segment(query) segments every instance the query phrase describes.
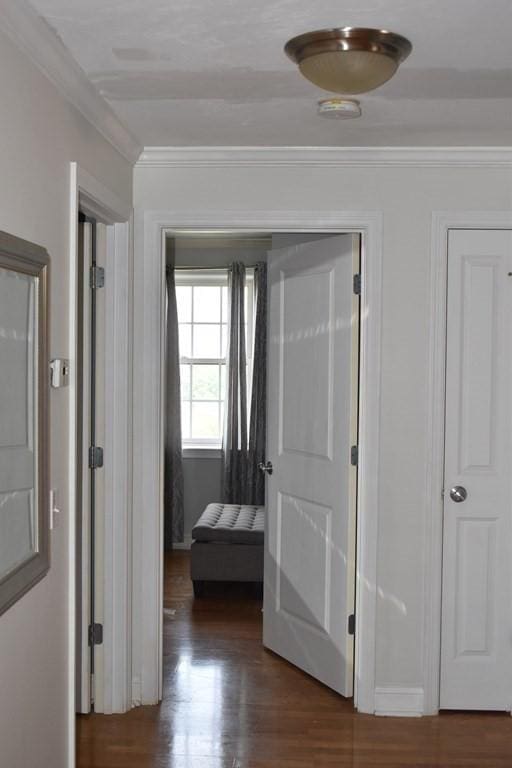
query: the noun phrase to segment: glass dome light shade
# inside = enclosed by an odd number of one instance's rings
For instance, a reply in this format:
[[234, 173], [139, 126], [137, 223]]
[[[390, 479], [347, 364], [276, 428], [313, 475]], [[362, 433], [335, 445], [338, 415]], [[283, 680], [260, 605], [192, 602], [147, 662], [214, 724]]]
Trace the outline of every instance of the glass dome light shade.
[[313, 55], [300, 62], [299, 69], [304, 77], [319, 87], [325, 90], [342, 94], [359, 94], [374, 90], [392, 77], [398, 68], [398, 63], [389, 57], [378, 53], [359, 51], [337, 51]]

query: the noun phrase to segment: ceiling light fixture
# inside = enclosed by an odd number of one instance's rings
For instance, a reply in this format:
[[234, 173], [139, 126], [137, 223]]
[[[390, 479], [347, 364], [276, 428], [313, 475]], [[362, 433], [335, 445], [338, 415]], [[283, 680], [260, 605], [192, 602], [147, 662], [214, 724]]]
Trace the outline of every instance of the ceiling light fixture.
[[303, 34], [293, 38], [287, 42], [284, 49], [289, 58], [297, 64], [303, 76], [322, 89], [343, 94], [357, 94], [373, 90], [389, 80], [395, 73], [400, 63], [405, 60], [412, 50], [412, 45], [405, 37], [388, 31], [368, 28], [345, 27], [315, 31]]

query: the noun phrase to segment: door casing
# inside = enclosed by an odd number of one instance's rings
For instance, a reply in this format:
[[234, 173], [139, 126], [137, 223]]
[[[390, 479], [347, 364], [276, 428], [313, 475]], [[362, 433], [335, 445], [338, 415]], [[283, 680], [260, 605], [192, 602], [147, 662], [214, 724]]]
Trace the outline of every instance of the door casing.
[[134, 496], [133, 501], [134, 521], [133, 538], [142, 542], [134, 556], [134, 583], [140, 584], [139, 592], [133, 594], [133, 644], [140, 649], [140, 656], [134, 659], [134, 686], [143, 704], [157, 703], [162, 695], [163, 505], [163, 436], [162, 421], [164, 357], [163, 338], [164, 318], [164, 242], [166, 235], [184, 229], [215, 231], [313, 233], [353, 233], [361, 235], [362, 266], [360, 391], [360, 467], [358, 485], [358, 508], [355, 673], [354, 703], [359, 712], [375, 712], [375, 637], [376, 603], [380, 387], [382, 216], [379, 212], [323, 212], [315, 215], [309, 211], [279, 212], [274, 211], [219, 211], [199, 212], [145, 211], [143, 226], [144, 259], [134, 264], [134, 358], [139, 362], [134, 369], [134, 402], [139, 403], [139, 411], [134, 417]]
[[[69, 316], [68, 343], [70, 363], [68, 426], [70, 446], [75, 446], [77, 437], [77, 397], [76, 364], [79, 352], [77, 347], [78, 297], [78, 213], [80, 208], [107, 225], [107, 258], [112, 265], [111, 278], [105, 285], [105, 340], [107, 357], [110, 363], [107, 367], [105, 387], [105, 455], [113, 457], [109, 466], [105, 465], [105, 492], [111, 511], [105, 530], [105, 611], [112, 619], [109, 630], [104, 637], [105, 662], [109, 681], [104, 701], [105, 712], [117, 712], [129, 710], [132, 702], [131, 693], [131, 494], [128, 482], [128, 465], [131, 460], [130, 419], [131, 400], [130, 295], [132, 208], [73, 161], [70, 166], [69, 234]], [[68, 643], [68, 677], [69, 683], [67, 721], [68, 743], [68, 767], [75, 766], [75, 738], [76, 592], [75, 563], [76, 529], [75, 521], [77, 478], [76, 452], [70, 449], [69, 456], [67, 497], [69, 514], [68, 537], [68, 612], [69, 620]]]
[[429, 340], [428, 422], [428, 457], [425, 478], [425, 511], [424, 630], [423, 670], [424, 674], [424, 714], [433, 715], [439, 713], [441, 649], [441, 604], [442, 574], [443, 506], [445, 408], [447, 309], [447, 282], [448, 232], [452, 229], [512, 229], [512, 213], [508, 211], [441, 211], [432, 213], [431, 234], [430, 330]]

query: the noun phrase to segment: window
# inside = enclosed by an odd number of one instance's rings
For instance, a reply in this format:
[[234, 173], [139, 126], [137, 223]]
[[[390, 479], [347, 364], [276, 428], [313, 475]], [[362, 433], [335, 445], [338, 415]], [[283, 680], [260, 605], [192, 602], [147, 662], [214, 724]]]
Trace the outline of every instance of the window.
[[[194, 270], [176, 269], [176, 290], [179, 328], [182, 430], [182, 443], [184, 448], [220, 448], [222, 444], [225, 390], [228, 328], [228, 271], [209, 269]], [[247, 269], [245, 297], [246, 337], [248, 386], [250, 386], [252, 354], [253, 316], [253, 272]]]

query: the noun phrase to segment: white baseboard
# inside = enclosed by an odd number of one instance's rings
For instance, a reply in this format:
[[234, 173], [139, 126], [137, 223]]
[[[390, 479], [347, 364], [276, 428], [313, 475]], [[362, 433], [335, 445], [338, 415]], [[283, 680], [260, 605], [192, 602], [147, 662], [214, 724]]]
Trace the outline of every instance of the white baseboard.
[[142, 702], [141, 681], [137, 676], [132, 679], [132, 707], [136, 707], [141, 706]]
[[424, 713], [424, 692], [423, 688], [396, 687], [390, 686], [388, 687], [377, 687], [375, 690], [375, 714], [381, 716], [410, 717], [421, 717]]
[[173, 543], [173, 549], [176, 550], [190, 550], [192, 542], [192, 538], [191, 535], [185, 535], [184, 537], [184, 541], [182, 542]]

